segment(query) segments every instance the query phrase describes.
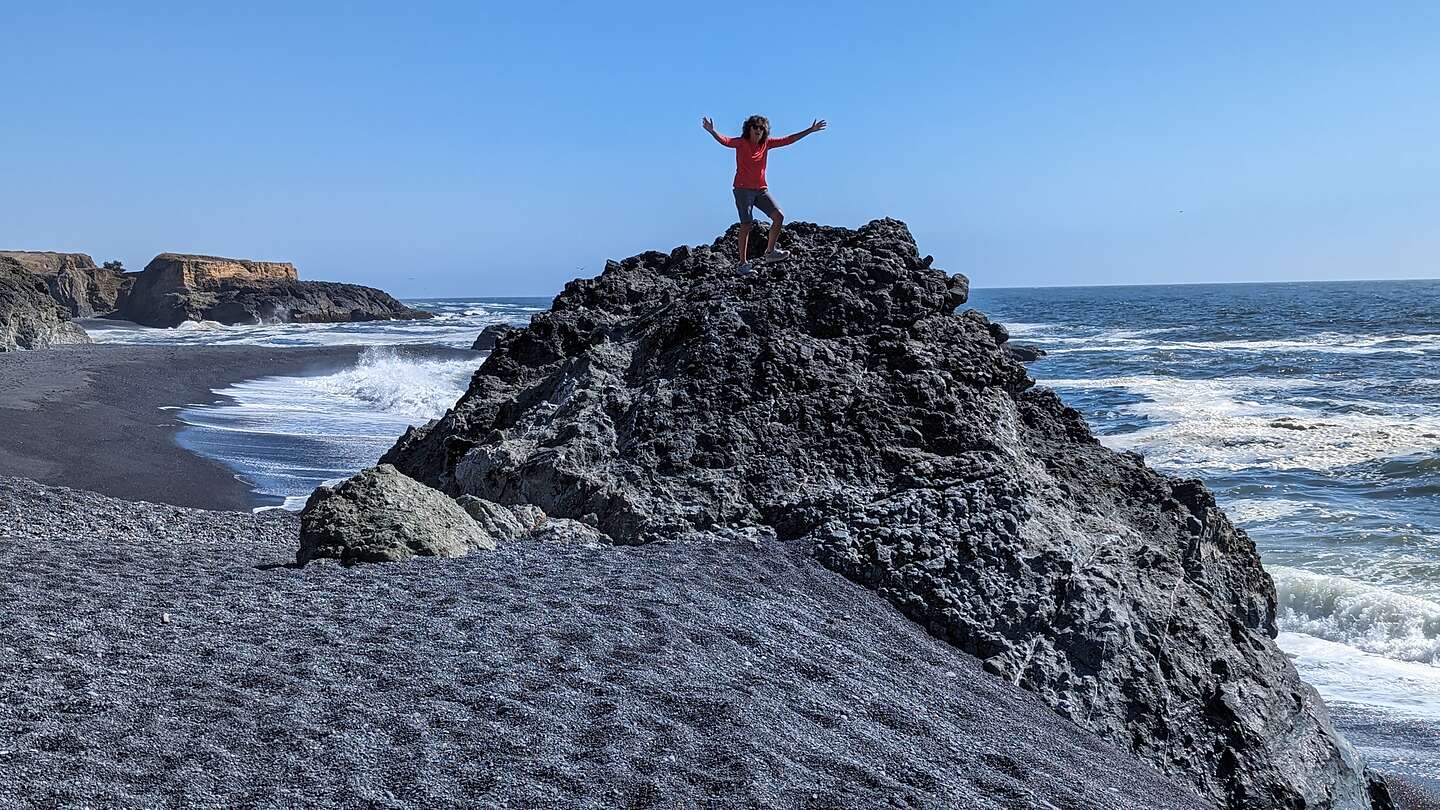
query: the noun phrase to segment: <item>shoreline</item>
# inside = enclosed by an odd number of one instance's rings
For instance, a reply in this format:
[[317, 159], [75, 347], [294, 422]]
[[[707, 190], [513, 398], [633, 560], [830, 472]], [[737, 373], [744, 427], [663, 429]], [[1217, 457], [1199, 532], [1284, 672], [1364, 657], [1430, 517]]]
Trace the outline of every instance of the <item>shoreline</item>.
[[179, 409], [192, 403], [224, 401], [214, 390], [239, 381], [275, 375], [307, 375], [333, 372], [354, 364], [365, 347], [356, 345], [311, 347], [125, 345], [99, 344], [0, 354], [0, 417], [6, 429], [0, 432], [0, 476], [13, 476], [119, 498], [214, 510], [247, 510], [265, 504], [228, 466], [185, 449], [177, 441]]

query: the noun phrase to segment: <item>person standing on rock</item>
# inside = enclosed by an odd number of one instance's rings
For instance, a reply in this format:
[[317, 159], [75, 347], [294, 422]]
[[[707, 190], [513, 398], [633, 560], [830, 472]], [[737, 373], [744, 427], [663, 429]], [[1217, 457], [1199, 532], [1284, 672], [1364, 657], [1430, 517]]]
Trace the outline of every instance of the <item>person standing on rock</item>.
[[743, 123], [741, 137], [724, 136], [716, 132], [712, 120], [706, 116], [702, 120], [702, 127], [720, 144], [734, 149], [736, 154], [736, 169], [733, 192], [740, 220], [738, 272], [743, 275], [752, 272], [747, 252], [750, 232], [753, 224], [753, 209], [758, 206], [772, 221], [765, 253], [759, 261], [766, 261], [785, 258], [789, 253], [775, 247], [784, 219], [783, 214], [769, 194], [765, 176], [768, 150], [791, 144], [809, 134], [825, 129], [826, 121], [817, 118], [807, 129], [779, 138], [770, 138], [770, 123], [765, 116], [752, 115]]

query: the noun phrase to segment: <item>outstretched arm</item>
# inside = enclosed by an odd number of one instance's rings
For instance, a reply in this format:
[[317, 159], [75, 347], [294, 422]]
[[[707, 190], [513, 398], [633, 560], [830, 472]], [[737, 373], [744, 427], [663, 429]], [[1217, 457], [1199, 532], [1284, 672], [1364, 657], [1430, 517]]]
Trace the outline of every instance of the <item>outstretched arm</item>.
[[702, 119], [702, 127], [720, 144], [728, 147], [732, 145], [734, 139], [729, 137], [718, 134], [714, 129], [713, 122], [708, 116]]
[[812, 133], [825, 129], [827, 125], [826, 121], [822, 119], [816, 119], [810, 127], [790, 135], [779, 138], [773, 138], [768, 142], [771, 147], [778, 147], [791, 144]]

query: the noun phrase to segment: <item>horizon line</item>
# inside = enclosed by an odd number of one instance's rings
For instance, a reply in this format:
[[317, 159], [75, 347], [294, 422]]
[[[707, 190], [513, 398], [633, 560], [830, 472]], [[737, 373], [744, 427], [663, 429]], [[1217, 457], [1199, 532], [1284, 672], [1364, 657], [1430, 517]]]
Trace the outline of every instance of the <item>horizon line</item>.
[[[1343, 284], [1374, 282], [1382, 283], [1440, 281], [1440, 277], [1405, 278], [1296, 279], [1292, 280], [1246, 281], [1177, 282], [1109, 283], [1044, 285], [973, 286], [971, 291], [1105, 288], [1146, 287], [1194, 287], [1262, 285], [1311, 284], [1336, 283]], [[399, 300], [472, 300], [478, 297], [492, 300], [513, 299], [554, 299], [560, 292], [549, 294], [480, 296], [446, 295], [430, 296], [408, 296]]]

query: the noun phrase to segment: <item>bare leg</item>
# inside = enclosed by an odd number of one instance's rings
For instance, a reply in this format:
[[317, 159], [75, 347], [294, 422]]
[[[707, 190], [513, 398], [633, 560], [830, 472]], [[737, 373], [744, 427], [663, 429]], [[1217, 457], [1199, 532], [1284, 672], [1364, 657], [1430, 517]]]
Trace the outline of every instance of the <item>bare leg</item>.
[[772, 218], [772, 222], [769, 230], [766, 253], [770, 253], [774, 248], [781, 230], [784, 220], [783, 214], [777, 209]]
[[752, 222], [741, 222], [740, 227], [738, 240], [739, 244], [739, 262], [743, 264], [747, 261], [747, 253], [749, 237], [752, 226]]

